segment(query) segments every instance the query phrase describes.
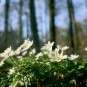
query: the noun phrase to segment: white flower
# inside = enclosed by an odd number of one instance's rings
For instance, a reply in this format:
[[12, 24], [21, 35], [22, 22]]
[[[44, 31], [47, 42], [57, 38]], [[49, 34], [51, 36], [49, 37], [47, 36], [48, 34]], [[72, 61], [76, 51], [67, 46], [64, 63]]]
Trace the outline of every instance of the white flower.
[[14, 66], [13, 68], [9, 70], [9, 74], [11, 75], [11, 74], [15, 73]]
[[60, 55], [56, 54], [58, 55], [51, 56], [50, 60], [52, 61], [56, 61], [59, 62], [64, 59], [67, 59], [67, 55], [60, 56], [62, 55], [58, 54]]
[[86, 51], [87, 51], [87, 48], [83, 49]]
[[57, 48], [55, 48], [56, 51], [57, 49], [58, 53], [61, 48], [60, 45], [57, 45]]
[[13, 56], [15, 54], [13, 50], [11, 52], [10, 50], [9, 56]]
[[0, 64], [1, 67], [4, 63], [4, 61], [1, 61]]
[[47, 54], [47, 55], [51, 52], [44, 51], [43, 54]]
[[22, 49], [21, 51], [24, 51], [28, 49], [33, 45], [33, 41], [31, 41], [28, 39], [29, 40], [25, 40], [23, 44], [21, 45]]
[[1, 52], [0, 57], [7, 58], [9, 57], [9, 55], [4, 53], [2, 53]]
[[29, 51], [29, 55], [35, 54], [36, 52], [35, 48], [34, 50], [33, 48], [30, 53]]
[[9, 53], [11, 52], [11, 45], [10, 47], [6, 49], [3, 53], [0, 53], [0, 57], [6, 57], [4, 58], [9, 57]]
[[60, 54], [58, 53], [53, 52], [53, 53], [49, 55], [51, 61], [57, 61], [58, 62], [62, 60], [60, 57]]
[[64, 59], [67, 59], [67, 55], [63, 55], [63, 48], [59, 54], [59, 47], [55, 49], [54, 52], [53, 52], [49, 55], [48, 55], [51, 59], [49, 60], [54, 61], [55, 61], [59, 62]]
[[62, 59], [57, 59], [51, 58], [50, 61], [55, 62], [53, 61], [60, 62], [61, 60]]
[[66, 50], [70, 47], [67, 46], [65, 46], [61, 48], [63, 49], [61, 50]]
[[50, 64], [50, 62], [45, 62], [47, 63], [45, 64], [49, 66]]
[[31, 52], [33, 53], [31, 54], [33, 54], [37, 53], [36, 52], [35, 48], [34, 50], [33, 48]]
[[24, 56], [27, 54], [27, 51], [26, 51], [21, 54]]
[[1, 66], [5, 63], [3, 62], [8, 59], [8, 57], [4, 58], [3, 58], [0, 63], [0, 67]]
[[23, 56], [17, 56], [17, 57], [21, 62], [23, 60]]
[[44, 44], [46, 45], [42, 47], [41, 50], [44, 51], [49, 51], [47, 52], [52, 51], [52, 48], [54, 44], [54, 42], [51, 43], [49, 40], [47, 44]]
[[67, 59], [68, 56], [67, 55], [63, 55], [62, 58], [63, 59]]
[[44, 55], [40, 52], [40, 54], [39, 52], [36, 56], [36, 60], [40, 59], [38, 58]]
[[70, 55], [69, 60], [73, 60], [79, 57], [79, 55], [74, 54], [76, 55], [71, 54], [71, 57]]
[[5, 50], [4, 53], [7, 54], [11, 52], [11, 46]]
[[15, 55], [19, 55], [21, 51], [21, 49], [23, 48], [19, 47], [14, 51]]

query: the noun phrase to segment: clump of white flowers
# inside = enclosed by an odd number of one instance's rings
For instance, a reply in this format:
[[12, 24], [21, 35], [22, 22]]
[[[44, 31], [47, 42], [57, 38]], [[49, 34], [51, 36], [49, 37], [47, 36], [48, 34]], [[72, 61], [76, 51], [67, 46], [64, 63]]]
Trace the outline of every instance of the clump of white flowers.
[[10, 47], [6, 49], [3, 53], [0, 53], [0, 57], [4, 57], [5, 58], [11, 56], [11, 50], [12, 52], [11, 45]]
[[72, 55], [69, 57], [66, 55], [64, 55], [64, 51], [68, 49], [70, 47], [66, 46], [62, 47], [59, 45], [57, 45], [57, 46], [53, 51], [52, 48], [54, 44], [54, 42], [51, 43], [49, 40], [48, 43], [44, 45], [41, 49], [42, 52], [38, 53], [36, 56], [36, 61], [38, 59], [45, 54], [49, 56], [50, 60], [51, 61], [55, 61], [59, 62], [64, 59], [74, 60], [75, 59], [79, 57], [79, 56], [75, 54], [75, 55], [70, 54]]
[[57, 61], [58, 62], [64, 59], [67, 59], [72, 60], [78, 58], [79, 56], [75, 54], [75, 55], [70, 54], [72, 55], [69, 57], [66, 55], [64, 55], [64, 51], [68, 49], [70, 47], [66, 46], [62, 47], [60, 45], [56, 45], [58, 46], [53, 50], [52, 48], [54, 44], [54, 42], [51, 43], [49, 40], [48, 43], [44, 45], [41, 49], [41, 52], [36, 55], [35, 54], [36, 52], [34, 48], [29, 52], [28, 51], [33, 44], [33, 41], [31, 41], [28, 39], [26, 39], [23, 44], [18, 47], [15, 51], [13, 50], [12, 50], [11, 46], [4, 51], [5, 52], [0, 53], [0, 57], [3, 58], [0, 63], [0, 67], [1, 66], [3, 65], [5, 60], [7, 60], [10, 56], [10, 58], [14, 56], [15, 56], [22, 60], [23, 59], [23, 55], [24, 57], [28, 52], [29, 57], [30, 56], [34, 54], [36, 58], [37, 61], [41, 56], [45, 55], [49, 55], [48, 56], [50, 59], [50, 61]]
[[4, 51], [5, 52], [0, 53], [0, 57], [3, 58], [0, 63], [0, 67], [1, 66], [3, 65], [5, 60], [7, 60], [10, 56], [10, 58], [14, 56], [18, 57], [21, 56], [20, 60], [21, 59], [23, 55], [24, 57], [26, 55], [29, 48], [33, 45], [33, 41], [31, 41], [28, 39], [27, 38], [21, 46], [20, 44], [20, 48], [19, 46], [14, 52], [11, 47], [11, 46]]
[[14, 51], [15, 56], [16, 55], [19, 55], [21, 52], [24, 56], [26, 54], [28, 49], [33, 45], [33, 41], [31, 41], [28, 39], [26, 40], [25, 40], [23, 44]]

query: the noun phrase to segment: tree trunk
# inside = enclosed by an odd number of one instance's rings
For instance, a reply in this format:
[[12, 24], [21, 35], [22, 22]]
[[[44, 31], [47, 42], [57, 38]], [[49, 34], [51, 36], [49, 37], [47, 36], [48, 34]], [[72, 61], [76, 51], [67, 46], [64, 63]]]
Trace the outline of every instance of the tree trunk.
[[5, 7], [5, 48], [7, 48], [8, 44], [8, 25], [9, 13], [9, 8], [10, 0], [6, 0]]
[[29, 4], [30, 8], [30, 17], [31, 29], [33, 35], [34, 45], [36, 49], [37, 53], [38, 52], [40, 51], [40, 47], [39, 38], [37, 26], [35, 15], [35, 9], [34, 4], [34, 0], [30, 0], [30, 6]]
[[54, 42], [53, 50], [55, 48], [56, 44], [56, 38], [55, 25], [55, 0], [50, 0], [49, 8], [50, 10], [50, 28], [51, 36], [50, 34], [51, 38], [51, 42]]
[[76, 27], [75, 18], [74, 13], [74, 9], [73, 5], [72, 0], [67, 0], [68, 8], [69, 12], [69, 16], [70, 22], [69, 29], [70, 43], [70, 47], [72, 48], [72, 52], [73, 52], [78, 49], [78, 44], [79, 46], [78, 39], [78, 31]]
[[27, 29], [27, 38], [29, 38], [30, 29], [29, 25], [30, 27], [30, 22], [29, 24], [30, 20], [29, 22], [29, 16], [30, 15], [26, 14], [26, 18], [27, 24], [26, 23]]
[[22, 41], [23, 30], [21, 29], [23, 29], [22, 22], [22, 12], [23, 0], [20, 0], [20, 4], [19, 2], [20, 6], [19, 15], [19, 24], [20, 34], [19, 38], [20, 36], [20, 45]]

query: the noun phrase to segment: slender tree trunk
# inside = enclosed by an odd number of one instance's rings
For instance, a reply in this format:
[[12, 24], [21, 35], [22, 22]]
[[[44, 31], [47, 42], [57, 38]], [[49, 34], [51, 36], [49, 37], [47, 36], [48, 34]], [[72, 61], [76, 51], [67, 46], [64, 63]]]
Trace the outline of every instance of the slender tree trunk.
[[20, 0], [20, 4], [19, 2], [20, 6], [19, 15], [19, 24], [20, 34], [19, 38], [20, 36], [20, 45], [22, 41], [23, 30], [21, 29], [23, 29], [22, 22], [22, 12], [23, 0]]
[[29, 16], [30, 15], [26, 14], [26, 18], [27, 24], [26, 23], [27, 29], [27, 38], [29, 38], [29, 36], [30, 30], [29, 32], [30, 28], [29, 25], [30, 27], [29, 23], [30, 21], [29, 20]]
[[70, 24], [69, 27], [69, 34], [70, 38], [71, 42], [70, 40], [70, 45], [73, 51], [73, 52], [78, 49], [78, 44], [79, 46], [78, 39], [78, 31], [76, 27], [75, 18], [74, 13], [74, 9], [73, 5], [72, 0], [67, 0], [68, 7], [69, 13]]
[[34, 0], [30, 0], [30, 6], [29, 4], [30, 8], [30, 17], [31, 29], [33, 35], [34, 45], [36, 49], [37, 53], [38, 52], [40, 51], [40, 47], [39, 38], [37, 26], [35, 15], [35, 9], [34, 4]]
[[55, 0], [50, 0], [49, 8], [50, 10], [50, 27], [51, 37], [51, 41], [55, 43], [53, 49], [55, 48], [56, 44], [56, 38], [55, 25]]
[[87, 0], [85, 0], [86, 10], [87, 8]]
[[8, 25], [9, 13], [9, 8], [10, 0], [6, 0], [5, 7], [5, 48], [7, 48], [8, 44]]
[[[77, 26], [76, 26], [75, 31], [75, 45], [76, 43], [75, 48], [75, 50], [78, 54], [79, 52], [79, 37], [78, 30]], [[76, 25], [76, 22], [75, 24]]]

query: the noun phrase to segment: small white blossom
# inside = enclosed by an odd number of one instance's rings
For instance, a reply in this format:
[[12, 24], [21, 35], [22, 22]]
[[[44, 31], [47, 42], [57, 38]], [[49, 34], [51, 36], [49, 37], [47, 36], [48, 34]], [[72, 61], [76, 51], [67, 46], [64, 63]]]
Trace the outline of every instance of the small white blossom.
[[4, 58], [9, 57], [9, 53], [11, 52], [11, 45], [10, 47], [6, 49], [3, 53], [0, 53], [0, 57], [6, 57]]
[[23, 56], [17, 56], [17, 57], [21, 62], [23, 60]]
[[60, 62], [61, 60], [62, 59], [57, 59], [51, 58], [50, 61], [52, 62], [57, 61], [55, 62]]
[[87, 51], [87, 47], [83, 50]]
[[1, 67], [4, 63], [4, 61], [1, 61], [0, 64]]
[[33, 43], [34, 42], [29, 40], [29, 39], [27, 40], [25, 40], [23, 44], [14, 51], [14, 54], [17, 55], [18, 55], [22, 52], [23, 52], [25, 53], [21, 53], [24, 55], [28, 52], [24, 52], [24, 51], [28, 50], [32, 45]]
[[14, 66], [13, 68], [9, 70], [9, 75], [13, 74], [14, 72], [15, 74]]
[[48, 55], [51, 59], [49, 60], [54, 61], [55, 61], [59, 62], [64, 59], [67, 59], [67, 55], [63, 55], [63, 52], [65, 48], [60, 50], [62, 51], [59, 53], [59, 51], [60, 47], [57, 48], [53, 51], [55, 52], [53, 52], [49, 55]]
[[25, 40], [23, 44], [21, 45], [22, 49], [21, 51], [24, 51], [28, 49], [33, 45], [33, 41], [31, 41], [28, 39], [29, 40]]
[[38, 58], [44, 55], [40, 52], [40, 54], [39, 52], [36, 56], [36, 60], [40, 59]]
[[26, 51], [21, 54], [24, 56], [27, 54], [27, 51]]
[[67, 59], [68, 56], [67, 55], [63, 55], [62, 58], [63, 59]]
[[10, 57], [9, 56], [8, 54], [3, 53], [2, 52], [1, 57], [6, 58]]
[[5, 50], [5, 51], [3, 52], [7, 54], [11, 52], [11, 46]]
[[19, 47], [14, 51], [15, 55], [19, 55], [21, 51], [21, 49], [23, 48]]
[[47, 55], [51, 52], [44, 51], [43, 54], [47, 54]]
[[66, 50], [70, 47], [67, 46], [65, 46], [61, 48], [63, 49], [61, 50]]
[[10, 50], [9, 56], [13, 56], [15, 54], [13, 50], [11, 52]]
[[0, 67], [1, 66], [5, 63], [3, 62], [8, 59], [8, 57], [4, 58], [3, 58], [0, 63]]
[[45, 64], [49, 66], [50, 64], [50, 62], [45, 62], [47, 63]]
[[46, 45], [42, 47], [41, 50], [44, 51], [49, 51], [47, 52], [52, 51], [52, 48], [54, 44], [54, 42], [51, 43], [49, 40], [47, 44], [44, 44]]
[[57, 45], [57, 48], [54, 49], [59, 52], [60, 48], [61, 49], [60, 45]]
[[34, 50], [33, 48], [30, 53], [29, 51], [29, 55], [35, 54], [36, 52], [35, 48]]
[[34, 49], [33, 48], [31, 52], [34, 54], [36, 53], [36, 50]]
[[71, 57], [70, 55], [69, 60], [73, 60], [79, 57], [79, 55], [74, 54], [76, 55], [71, 54]]

